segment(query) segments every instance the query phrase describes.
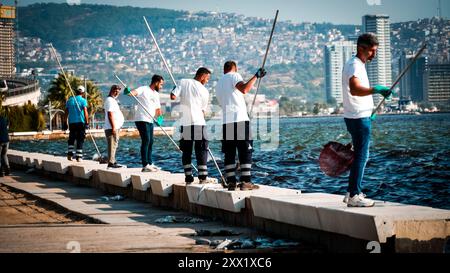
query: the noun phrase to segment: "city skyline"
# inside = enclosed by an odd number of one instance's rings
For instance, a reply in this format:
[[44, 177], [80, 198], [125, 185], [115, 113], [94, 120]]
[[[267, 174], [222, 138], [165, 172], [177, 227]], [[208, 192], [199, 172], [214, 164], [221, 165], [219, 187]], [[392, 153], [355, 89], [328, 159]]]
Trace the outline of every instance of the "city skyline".
[[[145, 7], [153, 7], [180, 10], [197, 11], [206, 11], [229, 12], [241, 14], [246, 16], [255, 17], [272, 18], [276, 10], [280, 8], [280, 20], [290, 20], [296, 23], [307, 22], [328, 22], [336, 24], [348, 24], [361, 25], [361, 16], [367, 14], [388, 14], [393, 22], [399, 22], [415, 20], [422, 18], [429, 18], [438, 15], [438, 0], [427, 1], [423, 0], [348, 0], [344, 6], [340, 0], [321, 0], [317, 1], [301, 0], [283, 0], [272, 3], [265, 3], [261, 6], [259, 1], [253, 0], [244, 1], [230, 0], [226, 2], [214, 0], [205, 1], [191, 0], [183, 1], [171, 0], [167, 0], [163, 2], [151, 0], [146, 1], [136, 0], [131, 0], [126, 2], [126, 6]], [[105, 4], [119, 6], [124, 6], [123, 1], [115, 0], [21, 0], [18, 5], [23, 6], [38, 3], [42, 3], [99, 4]], [[448, 18], [450, 14], [450, 1], [441, 1], [441, 13], [444, 18]], [[13, 0], [1, 1], [2, 4], [9, 5], [15, 4]], [[408, 9], [404, 8], [407, 5]]]

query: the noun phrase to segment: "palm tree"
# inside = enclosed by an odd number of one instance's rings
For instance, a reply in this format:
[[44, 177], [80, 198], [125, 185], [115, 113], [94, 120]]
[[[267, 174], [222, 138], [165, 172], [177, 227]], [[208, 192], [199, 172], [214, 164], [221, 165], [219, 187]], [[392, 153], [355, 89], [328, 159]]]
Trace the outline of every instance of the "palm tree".
[[103, 107], [103, 103], [102, 94], [98, 87], [91, 81], [87, 81], [86, 84], [87, 93], [88, 107], [89, 112], [92, 116], [93, 117], [97, 111]]
[[[59, 74], [57, 78], [56, 78], [52, 81], [50, 89], [48, 90], [48, 94], [45, 100], [45, 104], [47, 104], [50, 100], [52, 103], [53, 107], [59, 109], [64, 110], [66, 102], [72, 95], [71, 91], [68, 87], [63, 75]], [[68, 80], [70, 83], [72, 88], [75, 89], [76, 84], [74, 81], [74, 77], [68, 75]]]
[[[59, 74], [57, 78], [52, 81], [50, 89], [48, 90], [48, 94], [45, 100], [46, 105], [50, 100], [53, 107], [59, 109], [64, 110], [67, 100], [73, 95], [65, 80], [63, 75]], [[101, 92], [97, 86], [91, 81], [87, 81], [86, 85], [87, 87], [86, 94], [87, 92], [88, 108], [88, 112], [93, 116], [102, 106], [103, 102]], [[82, 85], [84, 86], [84, 81], [80, 78], [71, 75], [67, 75], [70, 85], [75, 92], [77, 86]]]

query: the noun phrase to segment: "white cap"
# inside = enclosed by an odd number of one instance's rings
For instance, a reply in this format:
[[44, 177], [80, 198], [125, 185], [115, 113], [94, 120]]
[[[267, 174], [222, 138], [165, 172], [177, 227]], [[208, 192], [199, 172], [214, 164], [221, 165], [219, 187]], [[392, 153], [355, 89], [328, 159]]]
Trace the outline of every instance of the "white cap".
[[82, 92], [80, 93], [85, 93], [85, 89], [84, 86], [80, 86], [82, 85], [78, 86], [77, 91]]

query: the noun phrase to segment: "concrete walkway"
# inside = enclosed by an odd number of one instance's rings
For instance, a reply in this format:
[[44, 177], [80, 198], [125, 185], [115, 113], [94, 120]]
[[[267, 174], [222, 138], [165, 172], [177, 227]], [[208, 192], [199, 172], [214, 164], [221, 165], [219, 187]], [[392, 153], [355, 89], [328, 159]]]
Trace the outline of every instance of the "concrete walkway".
[[[23, 217], [16, 221], [6, 221], [0, 222], [0, 252], [69, 252], [73, 251], [90, 252], [138, 252], [177, 253], [216, 252], [212, 247], [196, 245], [196, 240], [202, 238], [210, 240], [224, 240], [226, 237], [195, 237], [196, 230], [207, 230], [211, 231], [228, 230], [241, 236], [227, 236], [228, 239], [263, 236], [252, 229], [225, 226], [220, 222], [203, 219], [204, 223], [194, 223], [157, 224], [156, 220], [169, 215], [181, 219], [193, 216], [183, 212], [156, 208], [149, 204], [131, 200], [117, 201], [100, 201], [103, 193], [96, 189], [76, 186], [70, 183], [58, 181], [51, 181], [23, 172], [15, 171], [13, 177], [0, 178], [0, 183], [8, 187], [9, 191], [27, 193], [40, 200], [60, 209], [84, 216], [88, 220], [75, 222], [69, 219], [56, 221], [31, 221]], [[6, 196], [1, 204], [4, 209], [0, 211], [1, 218], [10, 217], [13, 213], [5, 214], [5, 209], [12, 209], [6, 202], [12, 206], [27, 202], [22, 195], [21, 201], [16, 197]], [[39, 218], [38, 207], [35, 211], [31, 211], [30, 217]], [[304, 250], [309, 253], [314, 249]], [[262, 250], [252, 250], [257, 253]], [[99, 224], [88, 224], [97, 222]]]
[[[450, 237], [450, 211], [427, 207], [380, 201], [376, 200], [375, 208], [350, 208], [342, 202], [343, 196], [321, 193], [303, 193], [297, 190], [260, 185], [260, 189], [255, 191], [228, 191], [219, 184], [201, 185], [197, 183], [186, 185], [182, 174], [172, 173], [162, 171], [153, 173], [142, 173], [140, 168], [131, 169], [106, 170], [106, 166], [93, 161], [74, 162], [62, 157], [51, 156], [44, 154], [10, 150], [8, 156], [10, 162], [15, 169], [26, 170], [30, 168], [38, 174], [51, 180], [56, 178], [74, 185], [86, 185], [115, 195], [121, 194], [134, 200], [153, 204], [154, 207], [161, 207], [184, 211], [195, 215], [217, 219], [231, 225], [252, 228], [278, 237], [307, 242], [313, 245], [320, 245], [333, 252], [366, 252], [374, 243], [384, 252], [412, 253], [419, 252], [442, 253]], [[122, 224], [136, 224], [153, 220], [148, 218], [148, 210], [137, 211], [119, 207], [108, 208], [87, 206], [85, 202], [78, 200], [67, 200], [51, 192], [38, 192], [33, 194], [43, 194], [42, 198], [54, 198], [64, 206], [75, 206], [81, 213], [94, 217], [103, 223]]]

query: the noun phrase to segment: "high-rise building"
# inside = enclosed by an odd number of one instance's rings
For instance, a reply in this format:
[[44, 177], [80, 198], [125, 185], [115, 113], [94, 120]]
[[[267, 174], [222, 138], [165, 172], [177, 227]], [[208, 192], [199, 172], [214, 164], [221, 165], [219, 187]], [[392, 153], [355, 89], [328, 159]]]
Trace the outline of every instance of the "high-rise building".
[[424, 76], [424, 80], [425, 100], [432, 103], [450, 103], [450, 63], [445, 64], [431, 64], [427, 65]]
[[15, 73], [15, 56], [14, 47], [15, 33], [14, 29], [15, 11], [15, 7], [9, 6], [0, 6], [0, 77], [12, 77]]
[[[390, 87], [392, 84], [391, 42], [390, 33], [390, 20], [388, 15], [364, 15], [362, 21], [362, 31], [365, 33], [369, 32], [375, 34], [379, 40], [379, 44], [377, 56], [373, 61], [367, 64], [367, 72], [371, 86], [382, 85]], [[375, 95], [374, 98], [375, 103], [377, 103], [383, 98], [379, 95]]]
[[[421, 56], [416, 61], [410, 69], [405, 75], [400, 82], [400, 100], [411, 100], [416, 102], [420, 102], [424, 101], [424, 75], [427, 63], [427, 57]], [[405, 51], [401, 56], [399, 60], [399, 71], [404, 70], [412, 60], [414, 56], [413, 54], [407, 54]]]
[[356, 55], [356, 43], [353, 41], [340, 41], [338, 42], [334, 42], [326, 46], [325, 47], [325, 85], [327, 101], [331, 102], [335, 100], [338, 104], [343, 102], [342, 75], [343, 68], [345, 64], [352, 56]]

